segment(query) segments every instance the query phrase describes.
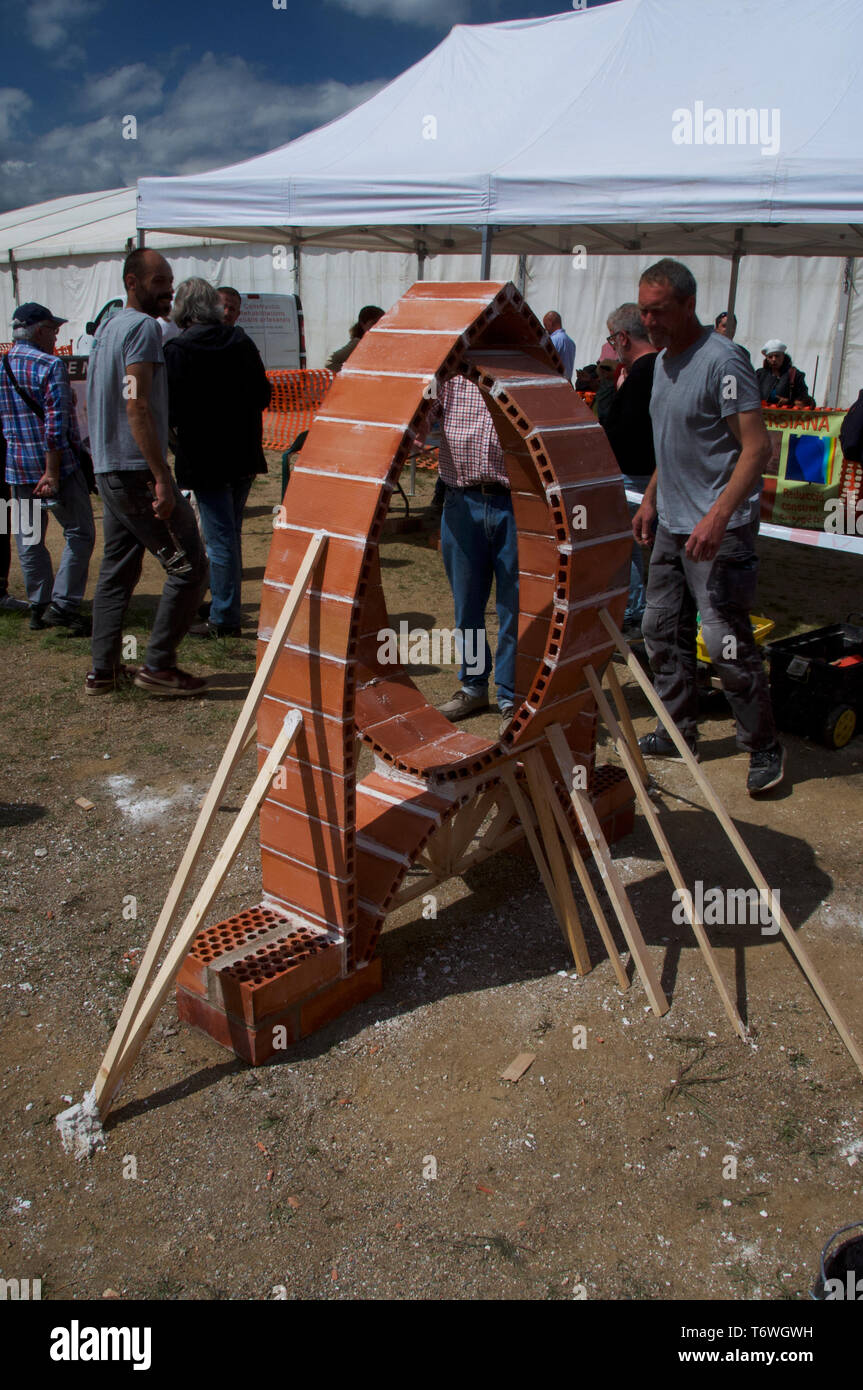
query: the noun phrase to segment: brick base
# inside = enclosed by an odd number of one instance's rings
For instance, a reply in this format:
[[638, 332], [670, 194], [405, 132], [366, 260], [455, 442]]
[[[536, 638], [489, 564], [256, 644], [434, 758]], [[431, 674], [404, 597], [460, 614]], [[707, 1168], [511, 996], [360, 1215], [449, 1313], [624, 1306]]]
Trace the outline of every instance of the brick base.
[[282, 1054], [289, 1047], [336, 1018], [348, 1009], [360, 1003], [381, 989], [381, 961], [377, 957], [367, 966], [305, 998], [252, 1024], [215, 1005], [198, 993], [179, 985], [176, 992], [178, 1015], [181, 1020], [200, 1030], [250, 1064], [256, 1066]]

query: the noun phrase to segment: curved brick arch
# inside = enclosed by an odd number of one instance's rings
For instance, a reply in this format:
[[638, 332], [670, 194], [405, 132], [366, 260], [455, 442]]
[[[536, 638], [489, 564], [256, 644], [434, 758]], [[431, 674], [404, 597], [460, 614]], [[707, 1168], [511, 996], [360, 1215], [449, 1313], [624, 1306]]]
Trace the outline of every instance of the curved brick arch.
[[[371, 959], [384, 918], [408, 870], [470, 800], [498, 781], [502, 763], [536, 743], [548, 723], [561, 723], [576, 757], [592, 776], [597, 710], [582, 673], [588, 662], [601, 671], [612, 647], [597, 614], [603, 605], [620, 621], [628, 587], [631, 534], [619, 470], [600, 426], [563, 376], [550, 340], [512, 284], [415, 284], [362, 341], [332, 386], [288, 484], [264, 579], [259, 635], [266, 642], [314, 530], [327, 531], [327, 547], [259, 709], [258, 742], [263, 758], [289, 705], [303, 710], [303, 732], [286, 763], [284, 785], [272, 791], [261, 809], [261, 842], [264, 900], [251, 925], [232, 918], [221, 930], [249, 932], [251, 967], [243, 955], [243, 937], [219, 972], [219, 990], [232, 982], [248, 1025], [259, 1026], [254, 1004], [274, 996], [274, 981], [292, 975], [294, 994], [301, 1002], [314, 983], [324, 996], [340, 982], [345, 1007], [359, 994], [351, 986]], [[459, 730], [432, 708], [404, 670], [377, 664], [378, 630], [389, 625], [377, 549], [396, 479], [432, 406], [429, 383], [462, 371], [484, 393], [505, 453], [519, 538], [520, 606], [515, 718], [500, 743]], [[194, 948], [180, 985], [201, 995], [214, 944], [208, 940], [196, 964]], [[184, 1015], [248, 1056], [244, 1044], [215, 1017], [190, 1016], [188, 999]], [[355, 732], [377, 754], [378, 768], [357, 786]], [[292, 1032], [310, 1032], [299, 1002]], [[319, 938], [310, 950], [308, 929]]]

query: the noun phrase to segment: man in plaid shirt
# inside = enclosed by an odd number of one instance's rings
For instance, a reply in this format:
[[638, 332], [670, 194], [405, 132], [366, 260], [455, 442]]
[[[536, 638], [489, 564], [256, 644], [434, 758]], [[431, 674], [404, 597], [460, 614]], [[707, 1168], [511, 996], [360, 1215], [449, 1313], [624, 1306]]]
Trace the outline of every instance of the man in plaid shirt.
[[494, 580], [499, 630], [495, 667], [501, 736], [511, 721], [514, 712], [518, 619], [518, 572], [517, 533], [504, 455], [490, 413], [478, 388], [461, 375], [436, 385], [436, 405], [430, 418], [440, 422], [439, 476], [446, 488], [441, 521], [441, 552], [453, 596], [456, 628], [463, 634], [463, 645], [467, 648], [466, 634], [477, 634], [472, 649], [479, 654], [474, 668], [463, 664], [459, 671], [460, 688], [440, 711], [453, 722], [488, 707], [488, 683], [492, 662], [485, 631], [485, 612]]
[[[5, 477], [17, 506], [16, 545], [31, 609], [30, 628], [60, 627], [72, 635], [87, 635], [90, 623], [79, 613], [96, 536], [89, 494], [78, 460], [80, 443], [72, 391], [63, 361], [53, 354], [58, 330], [66, 320], [54, 316], [41, 304], [29, 302], [16, 309], [13, 321], [13, 344], [0, 371], [0, 414], [7, 446]], [[56, 579], [45, 541], [48, 512], [52, 513], [64, 532], [65, 544]]]

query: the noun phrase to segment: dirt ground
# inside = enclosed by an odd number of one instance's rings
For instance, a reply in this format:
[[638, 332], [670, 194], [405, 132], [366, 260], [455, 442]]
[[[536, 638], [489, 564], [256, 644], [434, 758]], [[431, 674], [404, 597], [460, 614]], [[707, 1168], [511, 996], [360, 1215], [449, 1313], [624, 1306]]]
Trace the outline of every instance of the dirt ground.
[[[637, 979], [622, 995], [596, 932], [587, 930], [594, 970], [577, 980], [532, 861], [506, 854], [445, 887], [432, 921], [417, 900], [391, 916], [382, 940], [384, 991], [297, 1046], [281, 1064], [252, 1070], [164, 1010], [110, 1121], [107, 1149], [80, 1165], [62, 1153], [53, 1117], [89, 1087], [253, 671], [255, 615], [278, 489], [276, 469], [253, 489], [246, 528], [246, 635], [232, 642], [185, 641], [180, 662], [212, 678], [206, 699], [164, 705], [138, 692], [92, 700], [83, 693], [88, 643], [30, 631], [17, 617], [0, 617], [4, 757], [2, 824], [0, 1276], [42, 1278], [42, 1298], [259, 1299], [788, 1299], [807, 1298], [822, 1243], [836, 1228], [863, 1217], [863, 1080], [782, 940], [751, 928], [711, 928], [710, 937], [756, 1041], [746, 1046], [734, 1036], [688, 928], [674, 925], [672, 891], [642, 819], [613, 851], [673, 1007], [657, 1020]], [[837, 752], [789, 736], [789, 783], [768, 801], [750, 801], [726, 707], [714, 707], [703, 722], [703, 762], [860, 1043], [863, 1039], [860, 825], [863, 739]], [[863, 605], [863, 562], [763, 540], [759, 610], [777, 620], [777, 636], [836, 619]], [[658, 805], [688, 882], [745, 888], [738, 862], [679, 764], [657, 765]], [[440, 557], [419, 533], [384, 540], [383, 569], [393, 624], [452, 626]], [[224, 885], [213, 921], [258, 901], [261, 873], [253, 834]], [[160, 571], [148, 562], [126, 630], [142, 639], [160, 587]], [[424, 672], [419, 682], [436, 699], [456, 688], [453, 670]], [[522, 1051], [537, 1059], [516, 1085], [499, 1074]], [[639, 734], [652, 726], [644, 700], [631, 683], [627, 690]], [[224, 809], [237, 808], [252, 775], [245, 763]], [[479, 733], [497, 727], [493, 713], [470, 724]], [[421, 476], [419, 503], [429, 500], [430, 479]]]

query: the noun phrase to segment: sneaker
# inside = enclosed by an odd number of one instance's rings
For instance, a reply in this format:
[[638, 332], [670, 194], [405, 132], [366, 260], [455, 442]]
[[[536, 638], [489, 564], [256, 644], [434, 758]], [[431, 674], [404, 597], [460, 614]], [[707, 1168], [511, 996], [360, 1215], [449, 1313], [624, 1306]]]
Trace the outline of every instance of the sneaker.
[[131, 687], [138, 673], [137, 668], [121, 665], [114, 671], [95, 670], [88, 673], [85, 680], [85, 693], [89, 695], [99, 695], [109, 693], [119, 689], [127, 689]]
[[175, 667], [159, 671], [152, 671], [144, 665], [134, 677], [134, 685], [152, 695], [161, 697], [192, 696], [201, 693], [206, 687], [207, 683], [206, 679], [192, 676]]
[[489, 708], [488, 696], [485, 690], [472, 694], [460, 688], [445, 704], [439, 707], [439, 712], [452, 722], [456, 722], [474, 713]]
[[68, 612], [61, 609], [51, 602], [44, 613], [43, 626], [48, 627], [62, 628], [68, 636], [92, 636], [92, 623], [90, 619], [79, 612]]
[[751, 796], [758, 796], [780, 784], [783, 780], [786, 754], [785, 748], [777, 741], [772, 747], [754, 752], [750, 756], [750, 765], [747, 780], [747, 790]]
[[223, 638], [228, 637], [235, 638], [243, 636], [241, 627], [232, 627], [207, 623], [197, 624], [190, 628], [188, 635], [200, 638]]
[[[683, 762], [683, 758], [673, 741], [664, 734], [655, 731], [639, 738], [638, 746], [643, 756], [656, 757]], [[692, 740], [688, 745], [696, 760], [700, 761], [696, 743]]]
[[32, 604], [30, 610], [29, 629], [32, 631], [39, 631], [45, 629], [47, 625], [44, 619], [44, 615], [47, 605], [43, 604]]
[[7, 593], [0, 597], [0, 611], [15, 612], [23, 613], [30, 610], [30, 605], [26, 601], [20, 600]]
[[500, 716], [499, 731], [499, 738], [502, 738], [509, 727], [513, 719], [515, 711], [515, 707], [514, 703], [499, 703], [498, 707]]

